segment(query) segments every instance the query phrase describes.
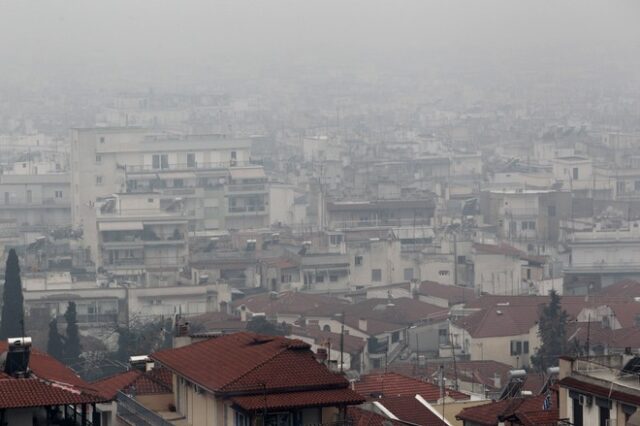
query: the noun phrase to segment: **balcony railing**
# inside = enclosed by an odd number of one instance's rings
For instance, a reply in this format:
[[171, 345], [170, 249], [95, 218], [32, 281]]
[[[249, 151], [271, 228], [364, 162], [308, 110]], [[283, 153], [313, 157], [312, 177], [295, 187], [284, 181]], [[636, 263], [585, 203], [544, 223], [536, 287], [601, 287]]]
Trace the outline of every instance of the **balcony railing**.
[[156, 413], [148, 409], [131, 397], [121, 392], [118, 392], [117, 399], [117, 415], [128, 423], [137, 426], [173, 426], [173, 423], [166, 420]]
[[193, 170], [222, 169], [232, 167], [240, 167], [253, 165], [257, 164], [250, 161], [240, 161], [232, 160], [225, 162], [218, 162], [176, 163], [161, 165], [159, 167], [155, 167], [152, 165], [127, 165], [125, 170], [129, 173], [142, 172], [165, 172], [176, 171]]

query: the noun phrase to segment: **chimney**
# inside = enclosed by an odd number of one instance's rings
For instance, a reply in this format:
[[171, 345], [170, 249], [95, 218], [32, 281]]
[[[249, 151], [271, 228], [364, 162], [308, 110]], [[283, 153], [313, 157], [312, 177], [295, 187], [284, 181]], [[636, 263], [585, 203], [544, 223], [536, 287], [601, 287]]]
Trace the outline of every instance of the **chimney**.
[[497, 374], [499, 373], [494, 373], [493, 381], [494, 385], [494, 388], [499, 389], [501, 389], [501, 379], [500, 375]]
[[359, 326], [358, 324], [359, 329], [363, 331], [367, 331], [367, 319], [363, 318], [360, 318], [359, 321]]
[[247, 320], [247, 312], [246, 307], [245, 305], [241, 305], [240, 308], [240, 318], [242, 322], [246, 322]]
[[32, 344], [32, 339], [29, 337], [8, 338], [8, 348], [5, 361], [4, 372], [8, 375], [15, 377], [27, 377], [29, 370], [30, 349]]

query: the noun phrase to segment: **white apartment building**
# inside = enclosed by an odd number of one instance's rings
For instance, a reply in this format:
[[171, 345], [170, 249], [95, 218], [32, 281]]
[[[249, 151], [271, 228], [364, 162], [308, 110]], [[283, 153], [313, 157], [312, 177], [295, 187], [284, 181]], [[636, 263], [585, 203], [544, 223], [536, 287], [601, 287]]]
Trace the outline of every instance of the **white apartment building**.
[[73, 129], [71, 140], [71, 178], [73, 195], [72, 216], [74, 225], [83, 227], [88, 240], [97, 239], [87, 234], [94, 232], [96, 199], [115, 193], [158, 192], [163, 204], [171, 202], [178, 197], [182, 200], [191, 231], [197, 231], [230, 228], [258, 228], [268, 226], [269, 219], [267, 179], [261, 166], [250, 165], [250, 138], [233, 138], [222, 135], [203, 135], [191, 136], [164, 134], [151, 134], [147, 129], [126, 127], [107, 127], [103, 128]]
[[70, 180], [69, 173], [48, 173], [44, 174], [6, 174], [0, 175], [0, 219], [14, 220], [18, 229], [25, 231], [37, 231], [48, 230], [54, 227], [62, 227], [71, 225]]
[[96, 229], [98, 238], [94, 241], [87, 240], [96, 254], [95, 259], [97, 270], [118, 281], [132, 282], [149, 286], [173, 286], [178, 280], [178, 275], [188, 262], [188, 245], [187, 238], [188, 222], [182, 209], [182, 202], [179, 198], [165, 208], [161, 207], [160, 195], [156, 193], [133, 193], [129, 194], [116, 194], [111, 197], [99, 200], [96, 206], [97, 214]]

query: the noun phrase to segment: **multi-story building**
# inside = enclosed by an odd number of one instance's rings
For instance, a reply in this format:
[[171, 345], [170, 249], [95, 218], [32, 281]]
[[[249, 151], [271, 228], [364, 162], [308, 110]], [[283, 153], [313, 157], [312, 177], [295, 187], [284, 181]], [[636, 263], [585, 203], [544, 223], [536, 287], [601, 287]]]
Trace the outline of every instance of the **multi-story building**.
[[48, 230], [55, 227], [65, 227], [71, 224], [70, 182], [68, 173], [49, 173], [45, 174], [0, 174], [0, 218], [14, 220], [19, 229], [25, 231], [31, 231]]
[[640, 231], [638, 223], [633, 222], [623, 229], [597, 229], [592, 231], [576, 232], [571, 235], [568, 244], [571, 251], [568, 263], [564, 266], [565, 280], [565, 290], [574, 294], [586, 294], [627, 278], [635, 279], [640, 277]]
[[640, 403], [640, 387], [638, 380], [640, 373], [640, 358], [631, 354], [624, 354], [578, 358], [562, 357], [560, 361], [559, 386], [559, 400], [560, 418], [568, 419], [569, 424], [578, 426], [587, 425], [601, 425], [618, 426], [638, 424]]
[[95, 260], [98, 271], [121, 280], [139, 283], [166, 285], [172, 285], [177, 282], [179, 272], [188, 264], [188, 241], [187, 237], [188, 223], [183, 210], [182, 200], [178, 198], [165, 207], [161, 206], [161, 196], [157, 193], [118, 194], [99, 200], [96, 205], [97, 217], [96, 221], [97, 239], [90, 242], [96, 254]]
[[265, 174], [261, 166], [252, 165], [250, 159], [251, 140], [228, 137], [224, 135], [208, 135], [190, 136], [162, 134], [157, 136], [144, 129], [127, 127], [123, 128], [100, 128], [76, 129], [72, 131], [71, 151], [72, 213], [73, 223], [84, 228], [85, 234], [92, 233], [95, 220], [95, 199], [115, 193], [156, 191], [164, 204], [181, 198], [191, 231], [231, 228], [259, 228], [269, 225], [268, 190]]

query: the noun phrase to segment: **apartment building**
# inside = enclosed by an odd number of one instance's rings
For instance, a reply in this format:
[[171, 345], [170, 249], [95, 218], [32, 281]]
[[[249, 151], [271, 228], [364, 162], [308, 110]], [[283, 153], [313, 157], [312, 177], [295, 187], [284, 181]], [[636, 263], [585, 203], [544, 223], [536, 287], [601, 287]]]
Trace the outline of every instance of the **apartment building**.
[[567, 419], [570, 424], [578, 426], [602, 425], [613, 426], [633, 425], [638, 423], [640, 419], [640, 386], [638, 382], [640, 371], [640, 358], [629, 353], [622, 354], [579, 358], [564, 357], [560, 358], [559, 389], [559, 400], [560, 418]]
[[157, 193], [123, 193], [98, 200], [96, 206], [97, 216], [96, 221], [97, 237], [95, 241], [88, 240], [94, 248], [97, 271], [119, 280], [141, 284], [167, 286], [176, 284], [179, 272], [188, 264], [188, 221], [185, 215], [181, 199], [176, 199], [165, 207], [161, 207], [161, 195]]
[[19, 230], [24, 231], [47, 231], [52, 228], [71, 226], [70, 177], [69, 173], [55, 173], [33, 174], [11, 173], [0, 175], [0, 219], [14, 220]]
[[269, 191], [265, 174], [261, 166], [251, 164], [250, 154], [251, 140], [247, 138], [234, 138], [223, 135], [195, 135], [151, 134], [147, 129], [126, 127], [108, 127], [102, 128], [73, 129], [71, 139], [71, 188], [73, 193], [72, 212], [73, 224], [85, 228], [85, 233], [92, 231], [96, 219], [94, 206], [97, 198], [115, 193], [158, 192], [164, 203], [180, 198], [183, 203], [190, 231], [197, 231], [230, 228], [261, 228], [269, 225]]

